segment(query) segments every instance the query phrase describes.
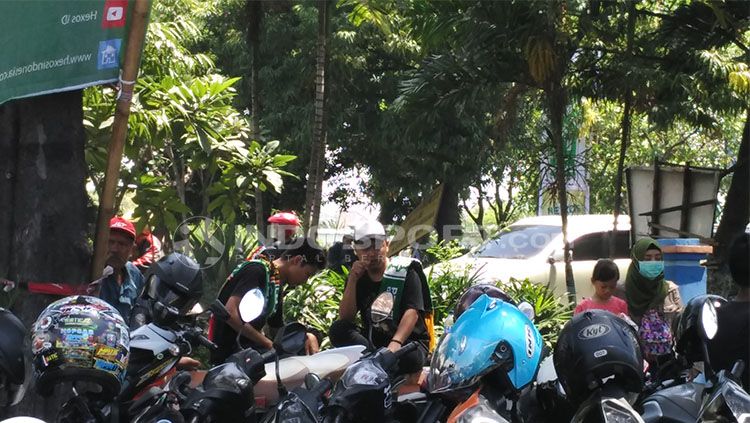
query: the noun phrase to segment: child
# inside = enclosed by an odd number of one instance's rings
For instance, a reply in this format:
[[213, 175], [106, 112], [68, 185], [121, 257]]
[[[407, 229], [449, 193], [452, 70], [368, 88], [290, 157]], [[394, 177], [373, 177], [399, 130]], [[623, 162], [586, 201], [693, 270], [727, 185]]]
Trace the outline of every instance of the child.
[[575, 309], [574, 315], [590, 309], [600, 309], [609, 311], [617, 315], [623, 314], [628, 315], [627, 303], [621, 299], [612, 295], [615, 290], [619, 279], [619, 270], [615, 262], [609, 259], [599, 259], [595, 266], [591, 280], [594, 290], [594, 294], [591, 298], [583, 300]]

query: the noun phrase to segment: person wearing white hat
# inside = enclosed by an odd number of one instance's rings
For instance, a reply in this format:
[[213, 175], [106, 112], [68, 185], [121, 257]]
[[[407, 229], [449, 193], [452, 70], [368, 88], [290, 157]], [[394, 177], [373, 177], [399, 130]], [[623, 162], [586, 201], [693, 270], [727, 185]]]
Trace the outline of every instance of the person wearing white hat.
[[[358, 259], [353, 264], [348, 276], [345, 289], [339, 309], [339, 320], [333, 323], [329, 332], [331, 343], [337, 347], [351, 345], [363, 345], [369, 348], [377, 348], [386, 347], [394, 352], [409, 342], [415, 341], [424, 346], [402, 357], [399, 364], [399, 373], [403, 374], [419, 372], [425, 363], [426, 352], [434, 340], [434, 332], [432, 328], [432, 307], [425, 276], [419, 261], [403, 257], [388, 258], [389, 243], [383, 225], [371, 219], [356, 226], [354, 232], [354, 250]], [[385, 290], [394, 294], [394, 306], [391, 317], [392, 326], [385, 328], [380, 325], [371, 325], [369, 309], [376, 297]], [[364, 331], [357, 327], [355, 322], [358, 311], [364, 324]], [[362, 334], [371, 334], [370, 339]]]

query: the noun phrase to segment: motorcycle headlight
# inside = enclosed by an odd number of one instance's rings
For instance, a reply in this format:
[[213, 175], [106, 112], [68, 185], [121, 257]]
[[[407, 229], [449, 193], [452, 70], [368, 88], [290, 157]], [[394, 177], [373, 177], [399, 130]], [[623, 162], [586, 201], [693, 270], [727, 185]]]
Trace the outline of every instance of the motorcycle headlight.
[[315, 418], [311, 416], [310, 412], [299, 397], [295, 395], [289, 400], [285, 401], [278, 405], [278, 414], [276, 422], [314, 422]]
[[643, 419], [638, 415], [626, 401], [617, 399], [608, 398], [602, 400], [601, 404], [602, 414], [606, 423], [644, 423]]
[[478, 404], [468, 409], [456, 419], [456, 423], [509, 423], [505, 418], [495, 411], [491, 405], [484, 397], [480, 396]]
[[356, 385], [366, 385], [375, 386], [384, 383], [388, 378], [388, 374], [379, 366], [369, 360], [365, 360], [354, 364], [346, 370], [341, 380], [345, 388], [349, 388]]

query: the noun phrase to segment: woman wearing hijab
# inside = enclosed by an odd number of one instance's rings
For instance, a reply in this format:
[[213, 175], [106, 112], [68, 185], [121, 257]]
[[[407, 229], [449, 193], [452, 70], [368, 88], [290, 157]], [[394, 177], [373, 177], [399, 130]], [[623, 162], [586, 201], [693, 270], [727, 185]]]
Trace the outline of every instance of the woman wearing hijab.
[[649, 238], [642, 238], [635, 243], [631, 250], [631, 263], [628, 269], [625, 284], [625, 296], [631, 318], [635, 321], [639, 328], [639, 334], [644, 357], [652, 364], [660, 364], [672, 355], [672, 335], [671, 330], [672, 322], [683, 308], [677, 285], [664, 279], [664, 265], [661, 249], [656, 240]]

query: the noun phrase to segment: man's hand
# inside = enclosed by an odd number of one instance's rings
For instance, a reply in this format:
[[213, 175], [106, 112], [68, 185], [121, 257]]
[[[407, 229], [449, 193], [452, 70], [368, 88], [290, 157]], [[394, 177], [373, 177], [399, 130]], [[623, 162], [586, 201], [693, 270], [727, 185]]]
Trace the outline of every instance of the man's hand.
[[352, 281], [356, 281], [360, 279], [364, 275], [367, 270], [366, 264], [363, 261], [359, 260], [353, 263], [352, 268], [349, 274], [349, 279]]
[[115, 254], [110, 254], [107, 259], [106, 264], [107, 265], [111, 266], [115, 271], [125, 268], [126, 263], [126, 259], [124, 259], [121, 257]]
[[320, 351], [319, 344], [317, 338], [313, 333], [306, 333], [307, 338], [305, 344], [305, 351], [307, 355], [315, 354]]
[[402, 345], [396, 342], [391, 341], [388, 345], [387, 347], [391, 352], [395, 352], [399, 350], [402, 346]]

